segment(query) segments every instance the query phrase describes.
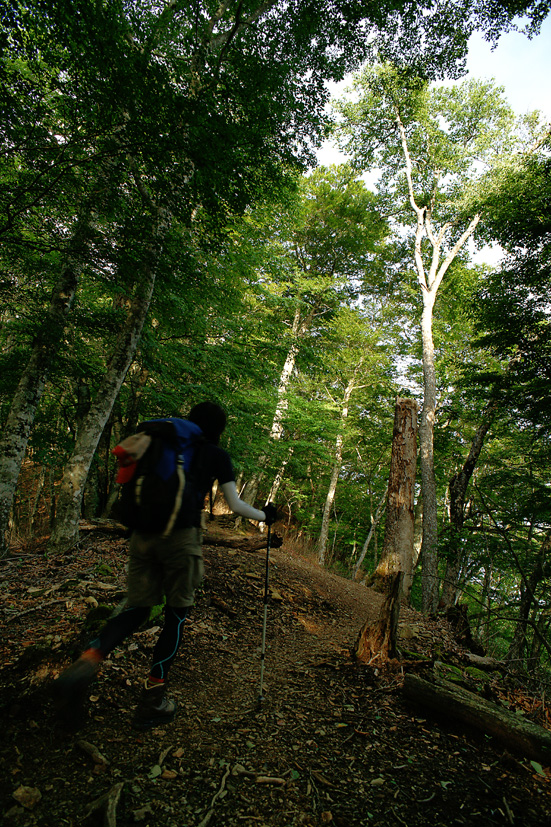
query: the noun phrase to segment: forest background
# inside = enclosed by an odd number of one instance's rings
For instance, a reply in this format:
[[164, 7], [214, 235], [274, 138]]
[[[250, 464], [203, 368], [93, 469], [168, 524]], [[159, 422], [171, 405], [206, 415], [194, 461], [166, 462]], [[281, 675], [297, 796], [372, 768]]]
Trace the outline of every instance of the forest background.
[[[0, 214], [1, 366], [0, 526], [3, 552], [49, 535], [48, 554], [62, 554], [78, 540], [78, 519], [107, 515], [116, 495], [111, 448], [147, 417], [181, 415], [204, 397], [221, 403], [230, 414], [226, 439], [244, 496], [250, 502], [278, 501], [288, 538], [345, 576], [370, 577], [381, 567], [395, 399], [409, 396], [420, 405], [419, 458], [410, 601], [427, 613], [465, 601], [478, 637], [491, 654], [549, 672], [551, 648], [549, 455], [551, 352], [548, 293], [550, 211], [549, 128], [537, 113], [517, 117], [493, 83], [460, 80], [469, 36], [475, 29], [494, 39], [521, 13], [532, 32], [549, 13], [549, 3], [454, 3], [276, 2], [77, 2], [5, 2], [1, 28], [2, 134]], [[348, 164], [314, 170], [316, 148], [330, 133], [347, 149]], [[328, 109], [328, 82], [358, 71], [354, 94]], [[475, 263], [476, 248], [497, 241], [507, 254], [495, 269]], [[451, 77], [460, 81], [450, 88], [434, 83]], [[363, 180], [376, 169], [374, 185]]]

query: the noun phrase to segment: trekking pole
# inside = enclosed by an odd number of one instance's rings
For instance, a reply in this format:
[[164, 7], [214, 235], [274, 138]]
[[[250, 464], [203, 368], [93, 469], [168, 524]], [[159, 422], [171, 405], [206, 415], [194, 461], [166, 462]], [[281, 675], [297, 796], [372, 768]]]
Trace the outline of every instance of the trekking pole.
[[265, 663], [266, 639], [267, 614], [268, 604], [269, 569], [270, 539], [271, 541], [271, 529], [269, 525], [267, 527], [267, 547], [265, 573], [264, 598], [263, 628], [262, 633], [261, 658], [260, 684], [259, 701], [260, 702], [264, 701], [263, 692], [263, 686]]

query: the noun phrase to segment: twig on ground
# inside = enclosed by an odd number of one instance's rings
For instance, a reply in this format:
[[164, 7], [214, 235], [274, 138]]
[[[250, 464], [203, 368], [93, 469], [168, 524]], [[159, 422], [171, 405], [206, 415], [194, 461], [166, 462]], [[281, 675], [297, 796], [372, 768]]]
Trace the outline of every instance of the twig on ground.
[[214, 811], [214, 806], [217, 800], [221, 795], [225, 788], [226, 781], [231, 772], [231, 768], [228, 763], [223, 777], [219, 788], [217, 792], [213, 797], [211, 801], [209, 809], [203, 819], [197, 827], [207, 827], [213, 815]]
[[92, 803], [89, 807], [84, 820], [84, 824], [89, 823], [89, 820], [94, 814], [103, 812], [103, 823], [104, 827], [116, 827], [116, 810], [124, 784], [124, 782], [120, 782], [115, 785], [106, 793]]
[[397, 820], [398, 821], [406, 827], [408, 827], [408, 822], [407, 822], [401, 818], [393, 807], [390, 808], [394, 816]]
[[514, 824], [514, 818], [513, 814], [505, 797], [504, 795], [503, 797], [503, 802], [507, 819], [508, 823], [512, 825]]
[[5, 620], [8, 624], [17, 619], [33, 612], [40, 611], [45, 608], [51, 605], [64, 602], [69, 598], [65, 597], [60, 598], [45, 602], [29, 608], [10, 617]]

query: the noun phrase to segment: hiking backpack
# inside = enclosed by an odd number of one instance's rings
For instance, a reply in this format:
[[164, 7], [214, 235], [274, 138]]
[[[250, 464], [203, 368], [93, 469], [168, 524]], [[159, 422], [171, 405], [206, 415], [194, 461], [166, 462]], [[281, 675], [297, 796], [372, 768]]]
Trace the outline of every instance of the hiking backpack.
[[148, 533], [158, 533], [165, 537], [169, 536], [177, 522], [180, 527], [197, 525], [203, 504], [199, 480], [199, 456], [201, 447], [206, 441], [199, 426], [192, 422], [177, 418], [150, 420], [140, 424], [137, 433], [124, 440], [112, 451], [119, 463], [117, 482], [121, 482], [121, 490], [115, 512], [118, 519], [130, 529]]

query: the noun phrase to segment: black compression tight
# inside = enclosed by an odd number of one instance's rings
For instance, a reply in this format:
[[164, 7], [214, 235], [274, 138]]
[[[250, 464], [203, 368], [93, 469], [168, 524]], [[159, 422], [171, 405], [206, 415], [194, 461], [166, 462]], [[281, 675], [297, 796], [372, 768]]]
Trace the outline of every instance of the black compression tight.
[[105, 657], [128, 636], [138, 629], [141, 624], [148, 618], [150, 611], [150, 607], [128, 607], [119, 614], [109, 619], [96, 638], [89, 645], [90, 648], [98, 649], [103, 657]]
[[151, 677], [161, 680], [165, 680], [171, 665], [177, 653], [182, 637], [185, 621], [190, 611], [190, 607], [177, 608], [169, 606], [165, 606], [165, 615], [164, 626], [158, 639], [154, 651], [152, 664], [150, 672]]
[[[165, 680], [171, 665], [177, 653], [181, 640], [185, 621], [190, 611], [190, 607], [177, 608], [165, 605], [165, 616], [163, 628], [155, 646], [150, 675], [159, 680]], [[105, 657], [128, 636], [138, 629], [141, 624], [149, 617], [150, 607], [129, 607], [118, 615], [110, 619], [103, 628], [97, 638], [90, 642], [89, 647], [96, 649]]]

